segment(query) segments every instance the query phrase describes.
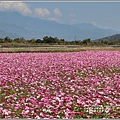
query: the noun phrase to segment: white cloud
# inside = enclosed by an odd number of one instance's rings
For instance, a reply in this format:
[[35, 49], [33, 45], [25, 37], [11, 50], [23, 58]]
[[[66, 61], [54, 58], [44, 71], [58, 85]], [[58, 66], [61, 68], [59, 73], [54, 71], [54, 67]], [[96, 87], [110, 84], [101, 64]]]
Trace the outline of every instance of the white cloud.
[[27, 16], [25, 15], [37, 18], [45, 19], [59, 22], [62, 20], [58, 19], [58, 17], [62, 16], [62, 14], [60, 10], [58, 9], [60, 8], [56, 8], [52, 11], [48, 10], [50, 9], [40, 7], [38, 8], [34, 8], [34, 10], [31, 10], [28, 4], [21, 1], [15, 2], [17, 1], [1, 1], [0, 4], [0, 11], [15, 11], [20, 13], [21, 14]]
[[46, 17], [50, 16], [50, 11], [46, 8], [35, 8], [35, 11], [34, 9], [35, 16], [42, 17]]
[[0, 2], [0, 11], [7, 11], [11, 10], [12, 11], [16, 11], [24, 15], [28, 15], [32, 13], [32, 12], [27, 5], [27, 4], [24, 3], [20, 1], [18, 2], [10, 1], [4, 2], [6, 1], [2, 2], [4, 1]]
[[56, 17], [51, 17], [47, 19], [49, 20], [59, 22], [61, 22], [61, 19], [55, 18]]
[[32, 16], [45, 19], [53, 21], [60, 22], [61, 20], [62, 19], [58, 19], [58, 15], [59, 17], [63, 15], [62, 14], [58, 8], [56, 8], [52, 11], [54, 12], [49, 11], [49, 9], [45, 8], [35, 8], [34, 11], [34, 15]]
[[60, 8], [55, 8], [54, 10], [54, 14], [57, 16], [62, 16], [62, 14], [59, 9]]

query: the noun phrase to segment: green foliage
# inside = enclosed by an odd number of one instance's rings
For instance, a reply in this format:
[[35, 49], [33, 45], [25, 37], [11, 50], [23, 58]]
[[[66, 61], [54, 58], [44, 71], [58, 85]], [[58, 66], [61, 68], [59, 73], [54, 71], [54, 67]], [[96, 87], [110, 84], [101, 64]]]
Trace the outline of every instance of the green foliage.
[[25, 43], [27, 41], [22, 37], [20, 38], [16, 38], [12, 41], [14, 42], [21, 43]]
[[33, 38], [29, 40], [27, 40], [24, 38], [23, 37], [19, 38], [11, 39], [7, 36], [6, 37], [2, 39], [3, 38], [0, 38], [0, 42], [2, 46], [8, 46], [6, 47], [13, 46], [29, 46], [38, 45], [38, 46], [42, 44], [43, 46], [44, 44], [49, 45], [53, 44], [56, 45], [75, 45], [90, 46], [98, 46], [113, 45], [120, 45], [120, 39], [113, 40], [109, 41], [108, 40], [107, 38], [96, 40], [98, 41], [91, 41], [91, 39], [89, 38], [82, 40], [67, 41], [64, 39], [59, 39], [56, 37], [46, 36], [42, 38], [44, 39], [35, 39]]
[[88, 45], [91, 41], [89, 37], [88, 39], [84, 39], [82, 42], [83, 44]]
[[4, 39], [0, 38], [0, 43], [4, 43]]
[[6, 43], [9, 42], [13, 42], [12, 41], [7, 35], [4, 39], [5, 44]]

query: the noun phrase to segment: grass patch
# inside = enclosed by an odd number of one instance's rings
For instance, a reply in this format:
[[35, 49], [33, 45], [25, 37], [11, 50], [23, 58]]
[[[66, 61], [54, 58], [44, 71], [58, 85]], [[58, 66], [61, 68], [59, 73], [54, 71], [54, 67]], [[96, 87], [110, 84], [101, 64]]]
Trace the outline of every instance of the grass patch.
[[50, 46], [46, 46], [32, 47], [33, 46], [29, 47], [4, 47], [0, 48], [0, 53], [21, 53], [26, 52], [24, 53], [35, 52], [77, 52], [89, 50], [120, 50], [120, 48], [114, 47], [90, 47], [76, 46], [70, 45], [72, 46], [68, 45], [70, 46], [65, 45], [67, 46], [60, 45], [62, 46], [58, 45], [60, 46], [54, 46], [50, 45], [52, 46], [48, 45]]

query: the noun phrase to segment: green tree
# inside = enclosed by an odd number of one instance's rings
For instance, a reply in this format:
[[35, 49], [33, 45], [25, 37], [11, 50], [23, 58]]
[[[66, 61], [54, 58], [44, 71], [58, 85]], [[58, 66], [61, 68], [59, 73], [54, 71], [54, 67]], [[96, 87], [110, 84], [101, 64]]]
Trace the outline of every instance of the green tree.
[[60, 39], [59, 42], [59, 43], [64, 44], [65, 44], [65, 40], [64, 39]]
[[15, 37], [14, 42], [21, 43], [25, 43], [27, 41], [23, 38], [25, 37], [20, 37], [22, 38], [16, 38]]
[[83, 44], [88, 45], [91, 41], [89, 37], [88, 39], [84, 39], [82, 42]]
[[40, 39], [38, 39], [34, 42], [38, 43], [42, 43], [44, 42]]
[[0, 43], [3, 43], [4, 41], [1, 37], [0, 39]]
[[60, 42], [58, 38], [56, 36], [53, 40], [54, 43], [59, 43]]
[[43, 43], [47, 43], [49, 38], [50, 37], [47, 36], [43, 37]]
[[6, 36], [4, 39], [4, 42], [11, 42], [13, 41], [9, 38], [11, 37]]
[[35, 43], [37, 41], [33, 38], [27, 41], [30, 43]]

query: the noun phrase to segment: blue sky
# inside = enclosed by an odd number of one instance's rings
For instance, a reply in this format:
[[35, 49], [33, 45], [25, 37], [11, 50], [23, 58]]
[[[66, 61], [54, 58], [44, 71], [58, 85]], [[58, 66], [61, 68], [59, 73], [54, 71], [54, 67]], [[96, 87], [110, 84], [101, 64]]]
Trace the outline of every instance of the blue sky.
[[80, 2], [73, 2], [75, 1], [69, 2], [39, 2], [41, 1], [37, 2], [12, 2], [8, 1], [10, 2], [0, 2], [0, 11], [16, 11], [22, 14], [22, 15], [34, 17], [42, 19], [53, 20], [54, 20], [61, 23], [75, 24], [76, 23], [91, 23], [99, 27], [104, 28], [112, 29], [116, 30], [120, 30], [120, 2]]

